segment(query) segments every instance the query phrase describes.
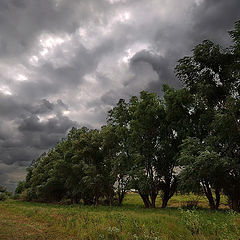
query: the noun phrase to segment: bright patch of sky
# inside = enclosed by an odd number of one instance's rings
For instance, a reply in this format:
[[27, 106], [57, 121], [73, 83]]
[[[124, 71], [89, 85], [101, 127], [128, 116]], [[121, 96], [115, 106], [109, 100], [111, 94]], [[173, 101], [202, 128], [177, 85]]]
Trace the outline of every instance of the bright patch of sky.
[[12, 93], [9, 87], [7, 86], [2, 85], [1, 87], [0, 85], [0, 93], [4, 94], [5, 95], [12, 95]]

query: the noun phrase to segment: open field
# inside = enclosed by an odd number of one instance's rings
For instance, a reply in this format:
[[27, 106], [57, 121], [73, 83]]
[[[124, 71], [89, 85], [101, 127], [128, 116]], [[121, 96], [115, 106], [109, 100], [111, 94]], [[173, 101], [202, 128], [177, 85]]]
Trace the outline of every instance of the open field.
[[200, 204], [201, 208], [193, 211], [180, 209], [188, 200], [196, 199], [196, 196], [175, 196], [171, 199], [168, 209], [144, 209], [141, 200], [137, 194], [128, 194], [122, 207], [116, 207], [103, 206], [93, 207], [79, 205], [67, 206], [52, 204], [33, 203], [10, 200], [5, 202], [0, 202], [0, 240], [30, 239], [65, 240], [76, 239], [91, 239], [95, 240], [106, 239], [146, 239], [159, 240], [176, 239], [185, 240], [196, 239], [203, 240], [207, 239], [218, 240], [239, 240], [240, 232], [240, 215], [234, 213], [229, 211], [224, 204], [221, 210], [212, 213], [209, 209], [202, 207], [207, 207], [207, 203], [204, 198], [200, 199]]

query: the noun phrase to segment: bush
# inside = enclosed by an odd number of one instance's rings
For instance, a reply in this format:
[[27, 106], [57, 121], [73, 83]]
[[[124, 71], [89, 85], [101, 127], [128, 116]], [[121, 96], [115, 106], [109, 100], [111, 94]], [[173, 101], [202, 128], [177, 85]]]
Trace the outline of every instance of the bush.
[[59, 204], [64, 205], [72, 205], [72, 203], [71, 199], [62, 199], [59, 203]]
[[0, 193], [0, 201], [5, 201], [8, 197], [6, 193]]
[[20, 200], [21, 198], [21, 194], [17, 194], [15, 193], [12, 198], [15, 200]]
[[18, 199], [22, 200], [23, 201], [29, 201], [30, 200], [28, 196], [27, 190], [25, 190], [20, 194]]
[[193, 235], [198, 235], [200, 231], [201, 224], [200, 219], [200, 217], [197, 211], [193, 210], [187, 210], [185, 211], [183, 210], [181, 211], [182, 219], [185, 225], [191, 233]]
[[190, 200], [186, 201], [187, 202], [181, 205], [183, 206], [180, 206], [184, 209], [196, 209], [198, 206], [199, 200]]

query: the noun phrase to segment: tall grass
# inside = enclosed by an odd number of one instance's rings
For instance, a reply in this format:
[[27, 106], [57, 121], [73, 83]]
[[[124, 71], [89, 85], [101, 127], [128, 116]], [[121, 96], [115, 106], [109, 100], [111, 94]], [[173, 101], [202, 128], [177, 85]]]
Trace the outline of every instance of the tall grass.
[[[94, 240], [101, 239], [138, 239], [167, 240], [171, 239], [188, 240], [196, 239], [203, 240], [207, 239], [216, 240], [239, 240], [240, 230], [240, 216], [237, 214], [228, 210], [221, 210], [213, 212], [208, 209], [203, 208], [190, 210], [181, 208], [181, 206], [194, 196], [176, 196], [172, 199], [168, 208], [164, 209], [144, 209], [140, 199], [137, 194], [128, 194], [123, 206], [121, 207], [97, 206], [99, 207], [77, 205], [69, 206], [65, 206], [54, 204], [48, 204], [32, 203], [16, 201], [9, 201], [0, 203], [0, 239], [11, 239], [7, 234], [11, 231], [13, 236], [18, 234], [18, 239], [90, 239]], [[22, 227], [16, 232], [17, 226], [13, 224], [14, 219], [22, 219]], [[7, 223], [2, 220], [10, 218]], [[8, 233], [2, 227], [8, 228]], [[160, 201], [158, 198], [158, 206], [160, 206]], [[35, 236], [32, 232], [36, 232]]]

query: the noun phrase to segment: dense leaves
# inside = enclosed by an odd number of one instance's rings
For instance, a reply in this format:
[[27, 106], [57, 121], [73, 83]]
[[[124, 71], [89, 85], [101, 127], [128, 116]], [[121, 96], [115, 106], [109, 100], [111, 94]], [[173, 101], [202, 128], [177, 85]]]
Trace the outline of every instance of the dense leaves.
[[11, 196], [11, 193], [7, 191], [8, 190], [4, 187], [0, 185], [0, 201], [4, 201], [5, 200], [10, 196]]
[[[208, 199], [212, 209], [218, 208], [219, 202], [219, 191], [222, 190], [228, 197], [232, 208], [238, 212], [240, 209], [240, 127], [240, 73], [240, 58], [239, 51], [240, 45], [239, 36], [240, 30], [239, 26], [240, 22], [237, 22], [233, 31], [230, 31], [230, 35], [233, 39], [234, 45], [228, 49], [224, 49], [217, 45], [207, 40], [194, 48], [193, 56], [184, 58], [179, 61], [179, 65], [176, 68], [177, 74], [193, 97], [193, 107], [191, 111], [192, 123], [197, 126], [200, 131], [193, 131], [191, 137], [184, 142], [182, 146], [180, 162], [183, 166], [183, 170], [181, 176], [183, 182], [193, 189], [197, 186], [202, 188]], [[216, 194], [216, 201], [214, 202], [212, 194], [214, 190]], [[197, 118], [193, 119], [196, 114]]]

